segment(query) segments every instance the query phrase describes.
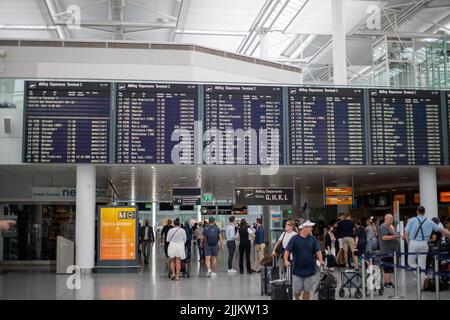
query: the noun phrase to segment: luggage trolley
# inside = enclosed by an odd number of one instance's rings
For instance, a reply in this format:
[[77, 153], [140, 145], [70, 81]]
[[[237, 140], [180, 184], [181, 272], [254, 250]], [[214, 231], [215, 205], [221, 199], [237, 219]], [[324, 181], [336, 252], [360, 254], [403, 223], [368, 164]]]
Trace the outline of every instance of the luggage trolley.
[[[341, 272], [341, 285], [338, 294], [342, 299], [345, 295], [345, 288], [347, 288], [349, 292], [349, 297], [351, 297], [351, 289], [356, 289], [354, 294], [355, 298], [360, 299], [362, 296], [362, 273], [352, 270], [349, 270]], [[384, 293], [384, 288], [382, 280], [383, 276], [382, 268], [377, 265], [373, 265], [373, 272], [374, 270], [373, 278], [369, 269], [367, 273], [365, 280], [367, 284], [369, 280], [372, 281], [373, 288], [381, 297]], [[369, 292], [370, 288], [366, 284], [366, 296]]]
[[342, 299], [345, 295], [345, 288], [347, 288], [349, 292], [349, 297], [351, 297], [352, 293], [351, 289], [356, 289], [355, 294], [355, 298], [360, 299], [362, 296], [362, 276], [360, 272], [357, 272], [353, 270], [348, 270], [341, 272], [341, 285], [338, 293]]
[[[181, 260], [181, 267], [180, 272], [183, 278], [189, 278], [190, 276], [189, 263], [184, 259], [185, 260]], [[168, 278], [171, 278], [171, 268], [170, 264], [171, 262], [169, 258], [168, 261]]]

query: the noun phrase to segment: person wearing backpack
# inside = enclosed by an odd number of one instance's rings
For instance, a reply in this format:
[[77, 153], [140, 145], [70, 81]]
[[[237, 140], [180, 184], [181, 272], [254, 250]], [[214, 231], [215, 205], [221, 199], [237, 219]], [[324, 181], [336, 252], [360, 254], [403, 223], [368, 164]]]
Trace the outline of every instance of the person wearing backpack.
[[207, 270], [207, 277], [217, 276], [216, 271], [217, 257], [219, 249], [219, 244], [222, 251], [224, 246], [220, 230], [215, 224], [215, 218], [210, 216], [208, 225], [205, 226], [203, 232], [202, 244], [203, 244], [205, 255], [205, 262]]
[[423, 254], [415, 255], [414, 253], [424, 252], [424, 253], [428, 252], [428, 242], [430, 239], [433, 231], [440, 232], [444, 235], [450, 236], [450, 232], [444, 228], [434, 223], [432, 220], [425, 217], [425, 209], [423, 206], [419, 206], [416, 211], [417, 215], [415, 218], [410, 219], [405, 229], [405, 237], [408, 242], [408, 251], [411, 255], [408, 255], [408, 265], [412, 268], [416, 268], [418, 264], [423, 271], [426, 267], [427, 254]]

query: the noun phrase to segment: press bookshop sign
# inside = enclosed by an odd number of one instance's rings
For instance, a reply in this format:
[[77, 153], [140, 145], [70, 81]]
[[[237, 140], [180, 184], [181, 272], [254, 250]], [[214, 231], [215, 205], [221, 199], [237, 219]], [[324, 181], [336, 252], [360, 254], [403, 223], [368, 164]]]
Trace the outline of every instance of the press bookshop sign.
[[[42, 201], [69, 202], [76, 201], [76, 188], [52, 187], [32, 187], [32, 199], [36, 201]], [[110, 198], [108, 195], [107, 190], [103, 189], [96, 189], [96, 200], [100, 202], [109, 202]]]

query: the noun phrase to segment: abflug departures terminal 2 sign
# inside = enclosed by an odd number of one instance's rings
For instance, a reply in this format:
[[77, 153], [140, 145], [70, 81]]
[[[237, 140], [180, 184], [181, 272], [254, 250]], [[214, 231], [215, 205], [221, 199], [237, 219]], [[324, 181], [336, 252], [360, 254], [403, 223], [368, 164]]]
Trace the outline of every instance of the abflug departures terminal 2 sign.
[[24, 163], [109, 163], [110, 111], [111, 106], [110, 91], [110, 83], [105, 82], [49, 81], [26, 81], [24, 105], [25, 109], [24, 134], [25, 139], [24, 148]]
[[239, 205], [293, 205], [293, 188], [235, 188], [235, 194], [236, 204]]

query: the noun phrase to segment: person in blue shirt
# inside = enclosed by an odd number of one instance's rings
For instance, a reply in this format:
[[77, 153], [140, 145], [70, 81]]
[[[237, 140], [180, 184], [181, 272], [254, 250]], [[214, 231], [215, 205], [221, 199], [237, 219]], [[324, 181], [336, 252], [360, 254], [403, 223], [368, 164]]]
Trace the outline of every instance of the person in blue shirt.
[[261, 218], [257, 218], [256, 222], [255, 241], [254, 239], [255, 249], [255, 256], [254, 263], [252, 271], [255, 272], [260, 272], [262, 267], [261, 268], [260, 262], [264, 257], [264, 250], [265, 246], [264, 237], [264, 229], [262, 224], [262, 220]]
[[428, 242], [429, 242], [433, 231], [436, 232], [440, 232], [450, 237], [450, 232], [434, 223], [432, 220], [425, 217], [425, 209], [423, 206], [419, 206], [416, 211], [417, 215], [416, 217], [410, 219], [405, 229], [405, 237], [408, 242], [408, 253], [415, 253], [424, 252], [425, 254], [416, 255], [412, 254], [408, 255], [408, 265], [412, 268], [416, 268], [418, 264], [422, 270], [425, 270], [426, 266], [427, 253], [429, 249]]
[[299, 226], [300, 232], [289, 241], [284, 254], [284, 264], [287, 268], [291, 268], [291, 263], [289, 259], [290, 254], [293, 254], [292, 286], [295, 299], [300, 300], [301, 296], [303, 300], [309, 300], [310, 296], [310, 292], [314, 290], [313, 285], [313, 279], [316, 272], [316, 258], [322, 267], [324, 264], [323, 257], [320, 248], [318, 240], [312, 235], [312, 231], [315, 224], [308, 220]]

